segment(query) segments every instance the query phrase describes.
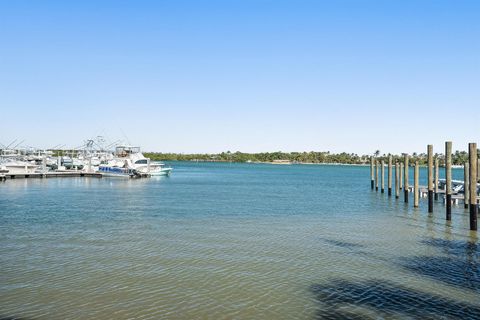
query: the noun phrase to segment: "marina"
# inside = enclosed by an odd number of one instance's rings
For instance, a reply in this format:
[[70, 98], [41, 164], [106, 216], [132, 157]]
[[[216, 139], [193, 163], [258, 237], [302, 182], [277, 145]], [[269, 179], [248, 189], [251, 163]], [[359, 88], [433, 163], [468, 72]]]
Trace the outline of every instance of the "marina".
[[114, 151], [109, 151], [102, 146], [98, 149], [94, 149], [94, 140], [88, 140], [84, 146], [75, 150], [52, 150], [20, 149], [10, 149], [6, 146], [0, 147], [0, 180], [23, 178], [86, 177], [109, 177], [132, 178], [147, 178], [153, 176], [169, 176], [173, 170], [162, 163], [152, 161], [141, 153], [140, 148], [135, 146], [116, 145]]

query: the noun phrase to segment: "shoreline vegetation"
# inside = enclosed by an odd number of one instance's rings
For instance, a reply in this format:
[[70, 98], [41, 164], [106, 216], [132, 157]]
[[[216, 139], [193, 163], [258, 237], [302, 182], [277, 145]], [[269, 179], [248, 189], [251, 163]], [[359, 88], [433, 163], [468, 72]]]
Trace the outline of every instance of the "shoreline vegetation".
[[[369, 165], [372, 156], [379, 160], [384, 160], [386, 163], [389, 155], [384, 154], [380, 155], [380, 151], [377, 151], [370, 155], [360, 155], [353, 153], [347, 153], [313, 152], [276, 152], [254, 153], [232, 152], [229, 151], [215, 154], [194, 154], [172, 153], [145, 152], [144, 155], [155, 161], [183, 161], [206, 162], [235, 162], [252, 163], [287, 164], [319, 164], [342, 165]], [[452, 163], [457, 166], [462, 165], [468, 161], [468, 153], [464, 151], [457, 151], [452, 154]], [[418, 161], [420, 165], [427, 165], [427, 153], [411, 153], [410, 158], [412, 163]], [[439, 163], [442, 167], [444, 160], [444, 154], [434, 154], [440, 161]], [[392, 155], [394, 161], [403, 161], [403, 155]]]

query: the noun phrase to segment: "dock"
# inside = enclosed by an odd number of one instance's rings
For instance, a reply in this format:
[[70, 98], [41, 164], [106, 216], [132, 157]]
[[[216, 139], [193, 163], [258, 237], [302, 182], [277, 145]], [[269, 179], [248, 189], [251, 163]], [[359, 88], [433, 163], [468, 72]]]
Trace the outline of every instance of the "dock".
[[[413, 207], [419, 208], [420, 198], [428, 198], [428, 215], [434, 214], [433, 208], [441, 193], [443, 199], [443, 203], [445, 208], [445, 221], [451, 221], [452, 217], [452, 205], [457, 205], [462, 201], [465, 209], [469, 209], [470, 230], [477, 231], [478, 209], [480, 205], [480, 196], [479, 192], [480, 188], [480, 160], [478, 154], [477, 143], [473, 142], [468, 144], [468, 159], [462, 159], [463, 163], [462, 165], [452, 163], [452, 141], [445, 141], [445, 152], [443, 156], [434, 154], [432, 144], [427, 144], [427, 169], [428, 171], [427, 184], [420, 185], [419, 164], [420, 164], [418, 156], [412, 159], [414, 171], [414, 178], [413, 185], [410, 185], [408, 171], [410, 164], [410, 157], [408, 153], [404, 153], [400, 156], [395, 156], [395, 199], [399, 199], [400, 190], [403, 186], [404, 200], [405, 204], [408, 205], [409, 199], [409, 193], [413, 193], [414, 202]], [[378, 191], [379, 178], [378, 173], [378, 163], [381, 163], [381, 172], [382, 192], [383, 194], [384, 180], [383, 172], [386, 156], [378, 157], [377, 153], [370, 160], [370, 183], [372, 191], [375, 184], [375, 191]], [[452, 168], [455, 165], [463, 170], [464, 180], [452, 180]], [[445, 179], [439, 179], [439, 162], [440, 158], [443, 162], [445, 167]], [[388, 169], [390, 178], [392, 155], [388, 155], [389, 164]], [[404, 182], [402, 187], [402, 175]], [[404, 170], [402, 173], [402, 162]]]
[[90, 173], [77, 171], [75, 172], [57, 172], [35, 173], [24, 173], [18, 174], [8, 173], [0, 173], [0, 180], [13, 179], [17, 179], [36, 178], [40, 179], [47, 178], [51, 178], [74, 177], [87, 177], [102, 178], [102, 173]]
[[[468, 198], [465, 198], [464, 194], [453, 194], [451, 198], [451, 203], [457, 205], [461, 202], [459, 201], [465, 202], [467, 199], [467, 205], [468, 203]], [[447, 200], [446, 198], [447, 197], [443, 196], [443, 201], [445, 205]], [[479, 204], [480, 202], [480, 198], [477, 198], [477, 204]]]

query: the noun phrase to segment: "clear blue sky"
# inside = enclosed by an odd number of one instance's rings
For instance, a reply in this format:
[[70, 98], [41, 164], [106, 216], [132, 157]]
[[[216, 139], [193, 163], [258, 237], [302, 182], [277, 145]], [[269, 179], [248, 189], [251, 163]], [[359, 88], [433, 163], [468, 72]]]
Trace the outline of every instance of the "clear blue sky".
[[48, 147], [60, 144], [78, 147], [87, 138], [103, 135], [113, 140], [125, 138], [147, 150], [168, 152], [271, 151], [299, 151], [322, 150], [370, 153], [379, 148], [382, 152], [423, 152], [427, 143], [434, 143], [436, 152], [442, 152], [444, 140], [453, 140], [455, 149], [466, 149], [466, 142], [480, 142], [480, 1], [451, 0], [373, 1], [352, 0], [326, 1], [279, 0], [167, 1], [0, 1], [0, 142], [5, 144], [15, 139], [25, 140], [25, 145]]

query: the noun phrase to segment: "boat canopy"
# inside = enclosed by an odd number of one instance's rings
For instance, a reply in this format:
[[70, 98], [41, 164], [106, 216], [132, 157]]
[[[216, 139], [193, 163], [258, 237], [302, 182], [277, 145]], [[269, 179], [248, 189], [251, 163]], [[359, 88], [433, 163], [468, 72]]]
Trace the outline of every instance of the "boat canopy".
[[130, 146], [117, 146], [115, 152], [117, 156], [121, 156], [122, 157], [126, 156], [130, 154], [139, 153], [140, 151], [140, 147]]

